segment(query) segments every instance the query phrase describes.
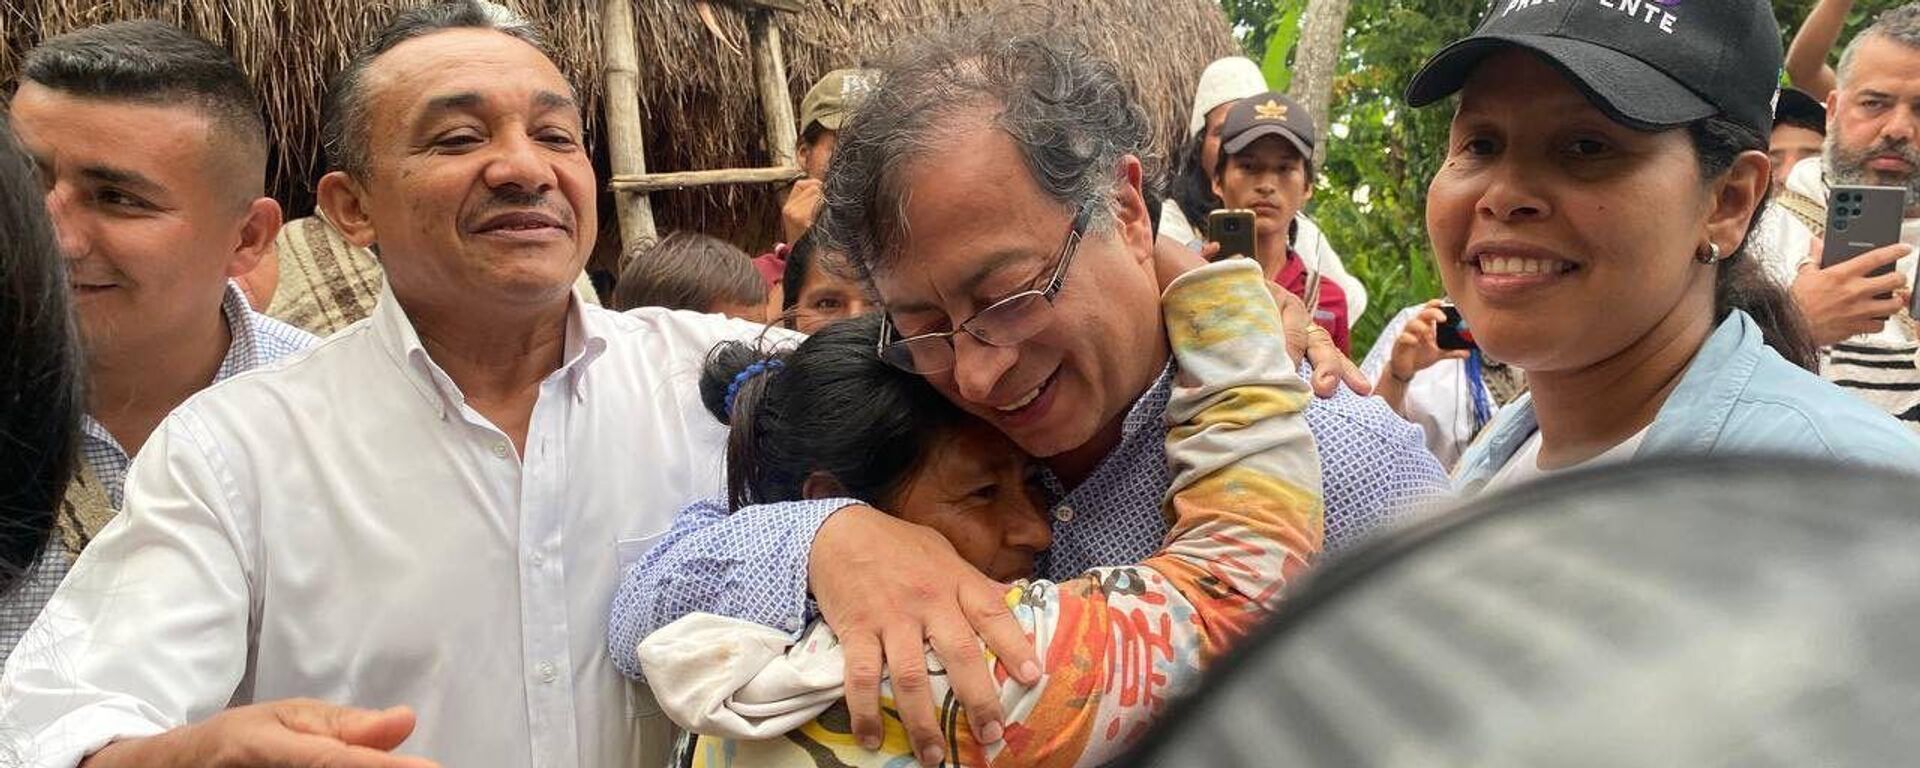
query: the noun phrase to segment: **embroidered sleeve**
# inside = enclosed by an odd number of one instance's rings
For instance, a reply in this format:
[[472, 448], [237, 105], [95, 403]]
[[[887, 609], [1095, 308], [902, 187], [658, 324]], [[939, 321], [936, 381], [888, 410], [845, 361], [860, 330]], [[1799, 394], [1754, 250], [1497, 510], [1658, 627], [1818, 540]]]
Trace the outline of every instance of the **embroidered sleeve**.
[[1267, 615], [1288, 583], [1304, 570], [1321, 547], [1324, 524], [1317, 453], [1300, 413], [1311, 395], [1286, 356], [1279, 314], [1256, 265], [1221, 261], [1175, 281], [1162, 305], [1180, 373], [1168, 411], [1168, 459], [1175, 477], [1164, 509], [1173, 522], [1167, 546], [1140, 566], [1095, 569], [1069, 582], [1027, 584], [1008, 595], [1019, 619], [1029, 627], [1042, 654], [1044, 681], [1034, 689], [1004, 683], [1008, 720], [1004, 742], [984, 749], [970, 742], [963, 720], [954, 728], [966, 764], [1037, 766], [1099, 765], [1117, 756], [1143, 733], [1171, 695], [1196, 681], [1203, 668]]

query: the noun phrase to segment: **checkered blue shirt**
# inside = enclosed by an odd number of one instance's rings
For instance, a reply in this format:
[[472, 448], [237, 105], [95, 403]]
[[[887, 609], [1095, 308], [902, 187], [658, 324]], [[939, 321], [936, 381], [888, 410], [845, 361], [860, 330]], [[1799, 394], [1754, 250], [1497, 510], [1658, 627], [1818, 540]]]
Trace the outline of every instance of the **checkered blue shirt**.
[[[213, 380], [213, 384], [273, 361], [317, 343], [316, 336], [252, 310], [238, 285], [229, 281], [221, 306], [232, 340]], [[0, 599], [0, 663], [6, 658], [50, 598], [71, 566], [73, 555], [55, 539], [16, 590]], [[82, 421], [81, 460], [100, 482], [111, 506], [117, 510], [123, 505], [125, 480], [132, 458], [100, 423], [87, 414]]]
[[[635, 650], [645, 635], [690, 612], [708, 612], [747, 620], [797, 635], [810, 619], [806, 579], [809, 547], [821, 522], [851, 500], [835, 499], [760, 505], [729, 515], [723, 500], [702, 501], [684, 510], [660, 543], [627, 570], [614, 602], [609, 627], [610, 651], [617, 667], [630, 677], [641, 677]], [[1066, 581], [1093, 567], [1140, 563], [1162, 546], [1170, 527], [1160, 508], [1171, 481], [1165, 454], [1165, 414], [1174, 375], [1170, 369], [1134, 404], [1124, 421], [1122, 441], [1077, 488], [1069, 490], [1049, 475], [1053, 544], [1039, 565], [1043, 578]], [[1381, 400], [1360, 397], [1342, 388], [1333, 398], [1313, 400], [1304, 413], [1321, 455], [1326, 511], [1326, 552], [1334, 553], [1404, 519], [1450, 492], [1447, 477], [1436, 459], [1426, 450], [1421, 430], [1393, 413]]]

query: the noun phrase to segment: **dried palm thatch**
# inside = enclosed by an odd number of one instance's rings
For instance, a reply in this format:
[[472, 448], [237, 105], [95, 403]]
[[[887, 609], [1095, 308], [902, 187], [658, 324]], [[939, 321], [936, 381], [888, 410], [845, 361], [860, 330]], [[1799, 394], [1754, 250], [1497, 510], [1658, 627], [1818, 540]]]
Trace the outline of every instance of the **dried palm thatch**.
[[[142, 17], [168, 20], [228, 48], [262, 92], [273, 142], [272, 189], [296, 217], [311, 209], [311, 183], [320, 170], [317, 139], [324, 86], [349, 55], [394, 10], [423, 0], [7, 0], [0, 4], [0, 81], [9, 82], [24, 51], [48, 36], [96, 23]], [[744, 13], [720, 0], [635, 0], [648, 168], [655, 172], [769, 165], [752, 73]], [[1052, 0], [1053, 17], [1117, 63], [1153, 116], [1161, 151], [1182, 137], [1197, 75], [1209, 60], [1238, 51], [1216, 0]], [[826, 71], [868, 60], [894, 40], [936, 20], [978, 13], [1013, 0], [803, 0], [805, 12], [780, 16], [792, 99], [797, 103], [809, 84]], [[744, 186], [654, 194], [653, 203], [663, 229], [692, 228], [729, 237], [745, 246], [765, 245], [777, 216], [774, 189]], [[501, 0], [548, 31], [561, 66], [581, 88], [593, 128], [598, 126], [603, 75], [598, 0]], [[595, 165], [604, 177], [607, 168], [602, 147]]]

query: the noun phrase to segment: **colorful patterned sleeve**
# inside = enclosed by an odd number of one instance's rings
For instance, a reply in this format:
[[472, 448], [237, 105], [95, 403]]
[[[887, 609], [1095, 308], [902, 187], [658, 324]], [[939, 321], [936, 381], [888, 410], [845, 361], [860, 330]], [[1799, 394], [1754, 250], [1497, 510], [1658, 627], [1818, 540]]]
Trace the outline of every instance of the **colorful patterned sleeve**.
[[[948, 765], [1030, 767], [1102, 765], [1119, 755], [1142, 735], [1170, 698], [1196, 682], [1204, 668], [1267, 615], [1286, 587], [1318, 554], [1325, 534], [1318, 455], [1301, 413], [1311, 395], [1286, 355], [1279, 314], [1260, 269], [1250, 260], [1234, 260], [1205, 266], [1173, 282], [1162, 302], [1178, 373], [1168, 410], [1168, 457], [1174, 477], [1163, 510], [1172, 519], [1168, 542], [1140, 565], [1094, 569], [1067, 582], [1026, 581], [1006, 598], [1041, 653], [1044, 679], [1032, 689], [1001, 676], [1006, 719], [1003, 742], [981, 746], [938, 672], [934, 683], [948, 729]], [[839, 649], [830, 629], [817, 624], [792, 647], [755, 654], [738, 641], [740, 628], [722, 618], [695, 616], [715, 626], [681, 623], [642, 644], [649, 680], [699, 694], [700, 700], [668, 711], [718, 712], [719, 719], [690, 720], [696, 732], [754, 732], [752, 739], [698, 738], [680, 764], [692, 766], [889, 766], [914, 764], [889, 694], [882, 701], [888, 733], [879, 752], [867, 752], [854, 743], [841, 702]], [[716, 645], [745, 660], [735, 674], [717, 674]], [[808, 721], [784, 726], [797, 712]]]
[[1304, 570], [1321, 549], [1324, 527], [1318, 456], [1301, 414], [1311, 394], [1287, 357], [1279, 314], [1258, 267], [1248, 260], [1229, 260], [1200, 268], [1173, 283], [1163, 301], [1167, 330], [1179, 372], [1168, 411], [1168, 456], [1174, 477], [1164, 509], [1173, 524], [1166, 547], [1139, 566], [1100, 568], [1063, 583], [1034, 582], [1015, 589], [1008, 598], [1043, 654], [1044, 681], [1030, 690], [1009, 681], [1003, 686], [1009, 719], [1004, 742], [983, 748], [970, 742], [963, 719], [954, 728], [964, 764], [1004, 766], [1088, 766], [1106, 763], [1138, 739], [1170, 697], [1196, 682], [1202, 669], [1266, 616], [1288, 583]]

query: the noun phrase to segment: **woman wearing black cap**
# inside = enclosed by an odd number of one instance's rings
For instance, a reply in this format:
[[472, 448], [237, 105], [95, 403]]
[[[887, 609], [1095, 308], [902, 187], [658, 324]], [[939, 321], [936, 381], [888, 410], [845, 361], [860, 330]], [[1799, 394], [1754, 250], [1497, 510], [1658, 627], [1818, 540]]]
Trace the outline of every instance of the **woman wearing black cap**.
[[1779, 453], [1895, 466], [1920, 472], [1920, 438], [1804, 370], [1813, 364], [1813, 348], [1790, 301], [1743, 250], [1771, 181], [1766, 139], [1781, 58], [1777, 28], [1766, 0], [1499, 0], [1475, 33], [1439, 52], [1412, 81], [1407, 100], [1420, 107], [1459, 93], [1445, 163], [1429, 185], [1428, 226], [1443, 280], [1484, 350], [1527, 371], [1533, 393], [1502, 412], [1460, 463], [1457, 482], [1464, 490], [1503, 486], [1585, 464], [1674, 454]]

